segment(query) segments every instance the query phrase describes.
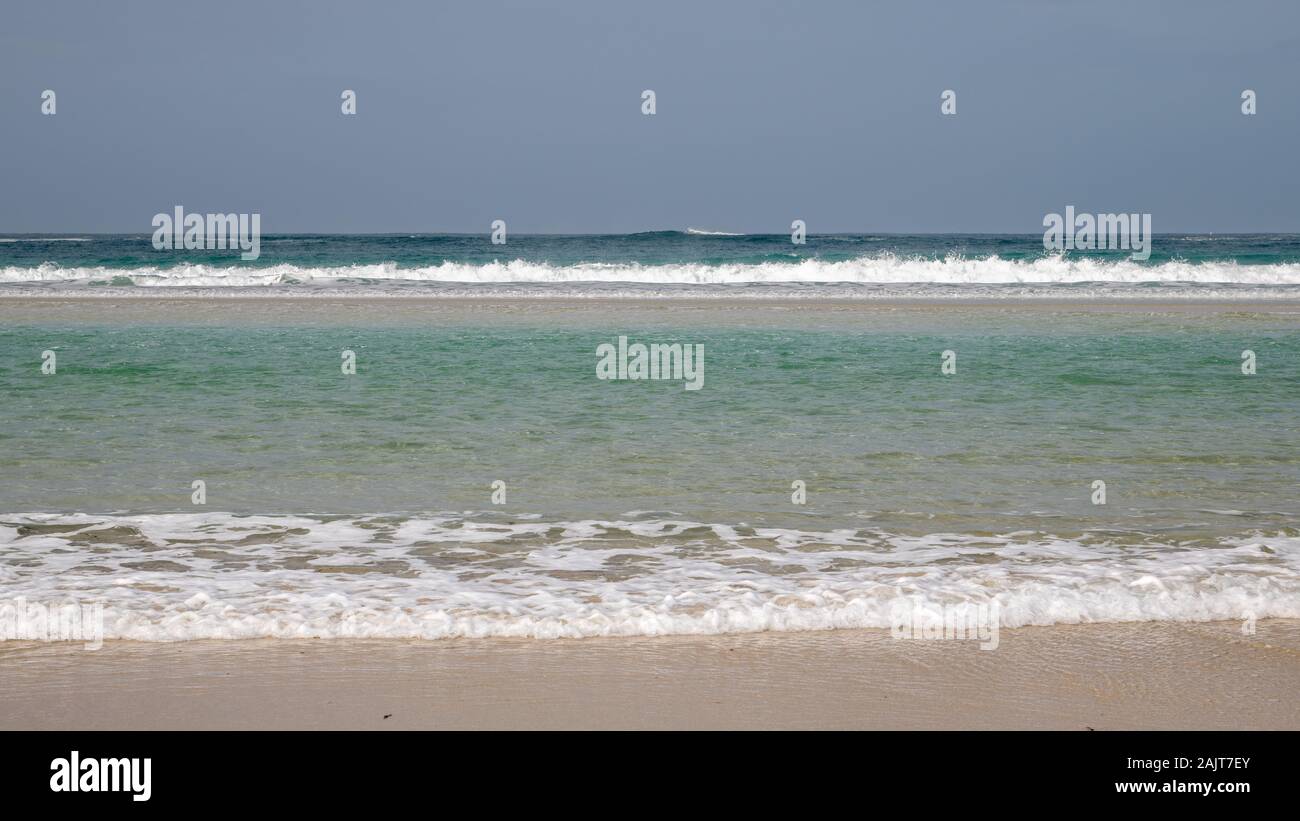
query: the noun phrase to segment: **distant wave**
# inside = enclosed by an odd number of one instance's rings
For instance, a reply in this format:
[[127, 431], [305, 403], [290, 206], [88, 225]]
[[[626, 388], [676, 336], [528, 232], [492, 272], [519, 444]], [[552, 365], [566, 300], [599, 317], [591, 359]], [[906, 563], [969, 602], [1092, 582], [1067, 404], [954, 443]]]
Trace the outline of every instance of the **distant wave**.
[[49, 263], [31, 267], [8, 266], [0, 270], [0, 283], [67, 283], [205, 287], [284, 286], [317, 282], [372, 281], [447, 283], [617, 283], [659, 285], [701, 285], [849, 283], [863, 285], [918, 283], [942, 285], [1117, 283], [1123, 284], [1176, 283], [1272, 286], [1300, 286], [1300, 263], [1241, 265], [1234, 262], [1165, 262], [1148, 266], [1129, 261], [1055, 256], [1013, 261], [996, 256], [935, 259], [885, 254], [840, 261], [813, 259], [785, 262], [702, 264], [587, 263], [560, 265], [519, 259], [481, 264], [450, 262], [426, 266], [405, 267], [390, 263], [316, 267], [282, 264], [259, 267], [182, 264], [169, 267], [150, 266], [133, 268], [65, 267]]
[[689, 227], [685, 233], [692, 235], [715, 236], [745, 236], [744, 234], [738, 233], [719, 231], [714, 231]]
[[47, 242], [87, 242], [92, 241], [88, 238], [78, 237], [0, 237], [0, 243]]

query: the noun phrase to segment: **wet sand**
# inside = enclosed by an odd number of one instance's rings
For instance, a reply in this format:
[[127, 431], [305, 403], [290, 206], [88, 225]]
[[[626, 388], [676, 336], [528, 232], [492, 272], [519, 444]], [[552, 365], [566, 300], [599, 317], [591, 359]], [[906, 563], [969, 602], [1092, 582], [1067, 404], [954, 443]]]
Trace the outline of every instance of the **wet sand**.
[[1004, 299], [836, 298], [802, 298], [727, 296], [628, 297], [555, 295], [541, 296], [378, 296], [362, 294], [291, 295], [272, 289], [250, 289], [237, 295], [172, 293], [177, 289], [136, 288], [133, 294], [15, 296], [0, 291], [0, 326], [72, 327], [98, 326], [314, 328], [367, 327], [556, 328], [626, 332], [630, 329], [788, 329], [837, 333], [1004, 334], [1051, 332], [1056, 335], [1201, 331], [1292, 333], [1300, 328], [1300, 299], [1252, 300], [1217, 300], [1174, 298], [1109, 299], [1008, 298]]
[[1300, 621], [1259, 621], [1255, 635], [1243, 635], [1240, 623], [1079, 625], [1003, 630], [997, 650], [981, 650], [976, 642], [893, 640], [884, 630], [694, 637], [534, 641], [462, 640], [432, 642], [268, 640], [165, 643], [112, 642], [93, 652], [79, 645], [0, 643], [0, 729], [565, 729], [569, 728], [822, 729], [1300, 729]]

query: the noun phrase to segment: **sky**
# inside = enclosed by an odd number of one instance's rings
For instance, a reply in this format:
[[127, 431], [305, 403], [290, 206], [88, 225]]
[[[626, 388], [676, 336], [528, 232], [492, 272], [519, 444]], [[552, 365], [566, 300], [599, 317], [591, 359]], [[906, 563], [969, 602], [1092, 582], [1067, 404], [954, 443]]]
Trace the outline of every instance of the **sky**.
[[[6, 0], [0, 28], [0, 232], [151, 232], [153, 214], [172, 211], [261, 213], [263, 232], [483, 232], [501, 218], [513, 233], [597, 233], [696, 228], [780, 234], [801, 218], [812, 232], [1041, 232], [1045, 213], [1150, 212], [1155, 232], [1300, 232], [1300, 4], [1293, 2], [818, 1], [490, 2], [81, 2]], [[358, 95], [354, 117], [340, 111], [344, 88]], [[1257, 92], [1257, 114], [1240, 112], [1245, 88]], [[956, 115], [941, 114], [941, 93], [956, 92]], [[656, 114], [642, 115], [642, 91], [656, 92]], [[40, 113], [45, 89], [56, 91], [56, 114]]]

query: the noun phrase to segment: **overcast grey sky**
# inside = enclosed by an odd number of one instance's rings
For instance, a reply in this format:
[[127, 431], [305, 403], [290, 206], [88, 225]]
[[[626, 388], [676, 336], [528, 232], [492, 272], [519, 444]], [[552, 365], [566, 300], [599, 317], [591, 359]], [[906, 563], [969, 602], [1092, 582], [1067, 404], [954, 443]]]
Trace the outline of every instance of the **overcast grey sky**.
[[[1300, 231], [1300, 4], [1293, 2], [708, 2], [273, 2], [76, 2], [7, 0], [0, 26], [0, 232], [150, 232], [152, 215], [182, 204], [189, 211], [261, 212], [263, 232], [487, 231], [492, 219], [504, 218], [513, 232], [614, 232], [695, 227], [780, 233], [799, 217], [815, 232], [1039, 232], [1044, 213], [1063, 210], [1151, 212], [1156, 231]], [[1258, 92], [1258, 115], [1242, 116], [1240, 94], [1247, 87]], [[342, 115], [339, 94], [346, 88], [358, 92], [358, 115]], [[940, 93], [957, 91], [957, 116], [940, 115]], [[57, 92], [57, 115], [41, 115], [41, 91]], [[641, 115], [641, 90], [657, 92], [657, 114]]]

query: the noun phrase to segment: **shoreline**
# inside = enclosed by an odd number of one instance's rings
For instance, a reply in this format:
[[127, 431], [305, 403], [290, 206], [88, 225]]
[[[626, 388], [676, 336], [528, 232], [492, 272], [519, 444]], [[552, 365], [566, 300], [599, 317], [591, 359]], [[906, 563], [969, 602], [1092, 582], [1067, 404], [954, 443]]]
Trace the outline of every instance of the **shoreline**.
[[[590, 291], [583, 292], [563, 286], [528, 283], [503, 283], [465, 286], [482, 288], [482, 293], [455, 291], [412, 293], [336, 289], [318, 290], [247, 286], [223, 288], [157, 287], [109, 288], [97, 292], [73, 291], [0, 292], [0, 303], [100, 304], [116, 301], [127, 303], [195, 302], [209, 304], [260, 302], [299, 302], [308, 304], [335, 301], [351, 303], [550, 303], [576, 306], [602, 303], [683, 304], [715, 305], [721, 303], [786, 306], [833, 305], [867, 308], [880, 306], [951, 307], [995, 307], [1018, 305], [1073, 307], [1100, 307], [1185, 306], [1233, 308], [1300, 308], [1300, 290], [1264, 296], [1254, 294], [1237, 298], [1156, 293], [1146, 297], [1132, 294], [1015, 294], [1002, 297], [960, 294], [964, 287], [997, 287], [977, 285], [932, 286], [949, 291], [942, 295], [793, 293], [789, 291], [768, 294], [728, 292], [719, 286], [666, 286], [664, 291], [643, 293]], [[525, 294], [511, 289], [514, 285], [539, 289]], [[1024, 284], [1046, 290], [1061, 286]], [[612, 287], [619, 283], [594, 283]], [[487, 290], [493, 287], [503, 288], [497, 292]]]
[[1300, 620], [1260, 620], [1254, 635], [1242, 635], [1240, 622], [1091, 624], [1003, 629], [998, 650], [981, 651], [977, 642], [892, 640], [887, 631], [868, 630], [566, 640], [263, 640], [156, 643], [112, 641], [92, 652], [75, 645], [0, 643], [0, 729], [998, 729], [1300, 729], [1300, 701], [1293, 697], [1300, 670]]

